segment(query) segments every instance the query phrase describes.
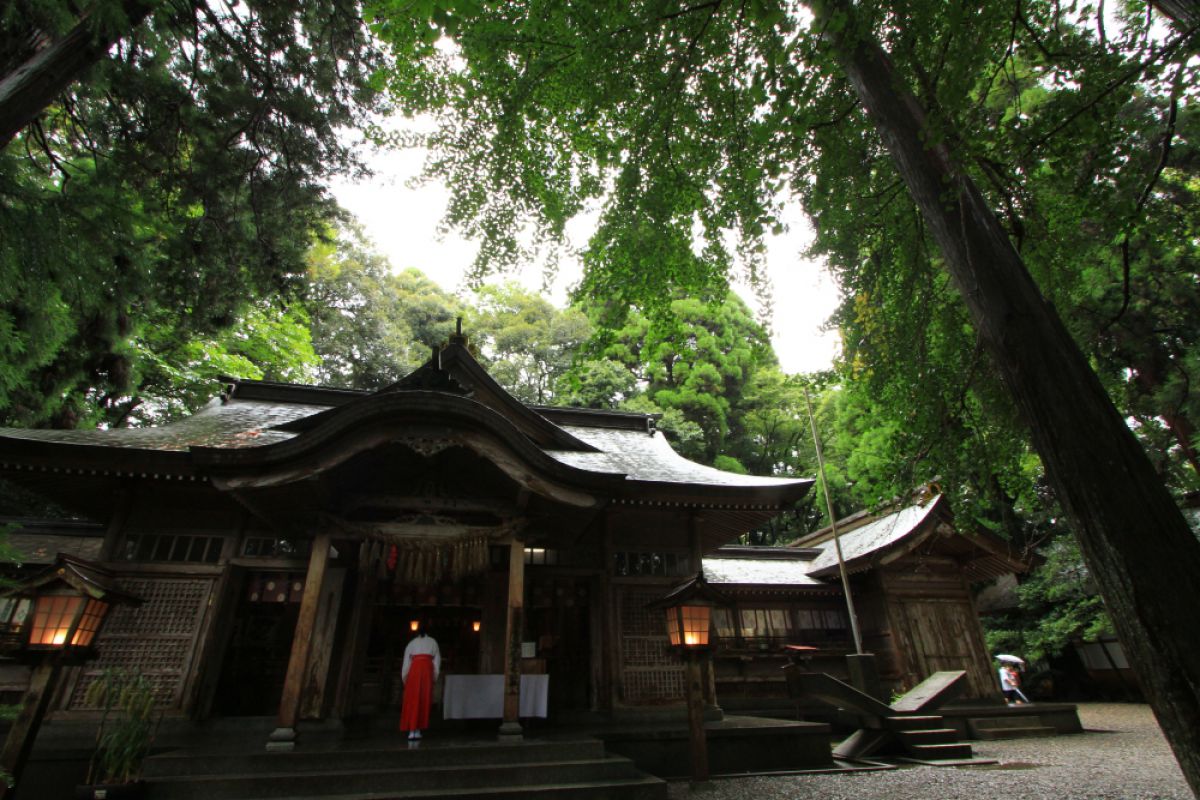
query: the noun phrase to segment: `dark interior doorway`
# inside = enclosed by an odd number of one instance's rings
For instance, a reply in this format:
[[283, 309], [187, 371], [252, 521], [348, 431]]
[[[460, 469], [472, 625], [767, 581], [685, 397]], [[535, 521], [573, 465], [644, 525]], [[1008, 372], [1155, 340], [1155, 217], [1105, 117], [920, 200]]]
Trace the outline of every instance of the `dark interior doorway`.
[[280, 572], [247, 572], [233, 619], [212, 710], [219, 716], [265, 716], [277, 713], [284, 683], [303, 590], [304, 574]]
[[550, 675], [549, 690], [549, 705], [552, 718], [557, 713], [589, 710], [592, 702], [592, 671], [590, 619], [591, 583], [587, 577], [533, 574], [528, 582], [526, 617], [526, 639], [535, 643], [537, 657], [535, 671], [544, 671]]

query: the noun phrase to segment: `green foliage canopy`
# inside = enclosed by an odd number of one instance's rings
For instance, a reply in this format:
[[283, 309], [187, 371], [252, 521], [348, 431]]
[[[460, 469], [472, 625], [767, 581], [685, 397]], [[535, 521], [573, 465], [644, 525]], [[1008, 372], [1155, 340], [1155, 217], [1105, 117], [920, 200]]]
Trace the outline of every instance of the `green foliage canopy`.
[[[139, 378], [160, 368], [141, 369], [138, 342], [160, 343], [215, 336], [249, 314], [255, 300], [292, 294], [304, 276], [307, 247], [337, 213], [319, 182], [325, 176], [358, 168], [338, 129], [363, 124], [378, 95], [369, 83], [377, 59], [355, 4], [345, 2], [228, 4], [224, 2], [161, 2], [142, 26], [123, 32], [116, 47], [0, 153], [0, 418], [7, 424], [72, 426], [83, 423], [122, 424], [141, 402]], [[10, 3], [0, 15], [0, 41], [11, 44], [0, 59], [5, 75], [29, 53], [29, 44], [57, 36], [77, 22], [78, 6], [65, 2]], [[99, 25], [119, 26], [125, 19], [121, 2], [98, 0], [84, 12]]]

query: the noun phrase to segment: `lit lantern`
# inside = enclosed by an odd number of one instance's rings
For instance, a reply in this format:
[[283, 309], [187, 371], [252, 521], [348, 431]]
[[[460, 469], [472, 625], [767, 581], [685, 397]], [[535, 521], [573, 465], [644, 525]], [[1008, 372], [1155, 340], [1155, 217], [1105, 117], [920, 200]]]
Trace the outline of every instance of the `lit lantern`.
[[[100, 566], [84, 560], [59, 554], [51, 568], [0, 594], [0, 649], [34, 664], [21, 710], [11, 727], [0, 751], [0, 767], [8, 772], [11, 783], [17, 784], [55, 690], [58, 677], [65, 665], [84, 663], [95, 654], [93, 648], [112, 604], [140, 605], [141, 600], [118, 589], [113, 574]], [[7, 797], [6, 789], [0, 788], [0, 797]]]
[[19, 585], [0, 600], [0, 637], [13, 648], [27, 654], [62, 652], [71, 656], [89, 656], [113, 603], [140, 604], [140, 600], [117, 589], [111, 573], [93, 563], [60, 554], [51, 569]]
[[472, 622], [472, 628], [473, 632], [478, 633], [481, 628], [481, 622], [477, 620]]
[[67, 587], [57, 587], [37, 596], [29, 629], [28, 649], [33, 650], [50, 650], [64, 647], [85, 648], [90, 647], [109, 608], [109, 603], [80, 594]]
[[419, 631], [420, 625], [419, 620], [410, 620], [410, 631], [415, 632]]
[[665, 610], [667, 636], [672, 647], [690, 651], [701, 651], [709, 648], [713, 606], [728, 606], [728, 601], [705, 582], [703, 574], [699, 574], [673, 590], [652, 606]]
[[709, 773], [703, 705], [704, 672], [702, 665], [709, 657], [712, 610], [713, 606], [729, 606], [728, 601], [706, 583], [701, 571], [696, 576], [670, 591], [665, 597], [649, 606], [664, 609], [668, 639], [671, 645], [685, 658], [685, 693], [688, 713], [689, 747], [693, 784], [702, 784], [708, 781]]

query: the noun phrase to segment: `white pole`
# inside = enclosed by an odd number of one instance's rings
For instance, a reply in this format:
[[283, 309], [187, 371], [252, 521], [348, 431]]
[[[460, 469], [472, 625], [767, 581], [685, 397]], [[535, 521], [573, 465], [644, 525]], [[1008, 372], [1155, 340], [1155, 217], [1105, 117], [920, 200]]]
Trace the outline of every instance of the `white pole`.
[[839, 538], [830, 492], [826, 478], [821, 443], [817, 430], [808, 389], [804, 386], [804, 393], [818, 464], [818, 473], [823, 489], [844, 593], [857, 655], [863, 655], [864, 651], [856, 613]]

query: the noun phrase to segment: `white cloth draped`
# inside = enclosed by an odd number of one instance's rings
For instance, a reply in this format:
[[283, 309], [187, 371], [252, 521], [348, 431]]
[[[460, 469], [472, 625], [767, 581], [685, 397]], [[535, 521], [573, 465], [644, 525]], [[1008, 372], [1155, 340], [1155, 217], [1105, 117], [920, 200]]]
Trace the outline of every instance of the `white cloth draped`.
[[[446, 674], [442, 702], [444, 719], [458, 719], [503, 718], [504, 690], [504, 676], [500, 674], [470, 675]], [[549, 675], [521, 675], [519, 717], [546, 717]]]

